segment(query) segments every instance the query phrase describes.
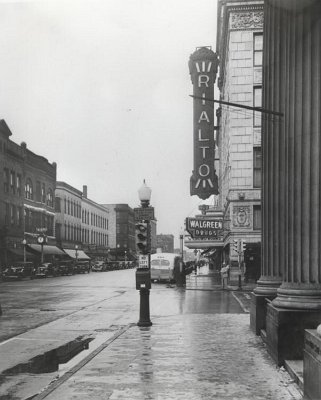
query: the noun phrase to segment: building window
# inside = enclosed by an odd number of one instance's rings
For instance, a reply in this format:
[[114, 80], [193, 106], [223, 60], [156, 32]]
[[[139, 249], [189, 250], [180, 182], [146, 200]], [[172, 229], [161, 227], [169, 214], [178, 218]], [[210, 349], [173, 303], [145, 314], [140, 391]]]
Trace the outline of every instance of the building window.
[[253, 42], [253, 43], [254, 57], [253, 55], [254, 66], [262, 66], [263, 54], [263, 33], [254, 33]]
[[25, 185], [25, 198], [31, 200], [33, 200], [33, 187], [32, 182], [30, 178], [28, 178]]
[[[262, 107], [262, 87], [260, 86], [255, 86], [253, 92], [253, 99], [254, 107]], [[262, 113], [260, 112], [255, 112], [254, 110], [253, 117], [253, 123], [255, 127], [260, 127], [261, 125], [261, 119]]]
[[253, 150], [253, 187], [256, 188], [260, 188], [262, 184], [262, 158], [261, 147], [254, 147]]
[[60, 197], [56, 197], [55, 200], [55, 211], [60, 213], [61, 211], [61, 199]]
[[37, 202], [41, 202], [41, 183], [38, 181], [36, 181], [36, 200]]
[[22, 208], [23, 207], [17, 207], [17, 225], [18, 223], [19, 227], [22, 227], [23, 223]]
[[45, 186], [46, 185], [42, 184], [41, 191], [41, 201], [42, 203], [46, 203], [46, 195]]
[[261, 230], [262, 225], [261, 216], [261, 206], [259, 205], [254, 205], [253, 208], [253, 229], [256, 230]]
[[13, 205], [11, 205], [10, 208], [10, 223], [11, 225], [15, 225], [16, 211], [16, 207]]
[[14, 194], [16, 189], [15, 182], [15, 173], [14, 171], [10, 171], [10, 192]]
[[17, 174], [16, 179], [16, 188], [18, 196], [21, 196], [21, 175], [19, 174]]
[[[47, 202], [46, 202], [49, 207], [53, 208], [54, 204], [53, 203], [53, 193], [52, 189], [49, 188], [48, 190], [47, 197]], [[60, 197], [59, 199], [59, 212], [60, 210]]]
[[5, 203], [5, 224], [6, 226], [9, 225], [10, 217], [10, 205], [9, 203]]
[[4, 192], [7, 193], [9, 192], [9, 170], [6, 168], [4, 168], [3, 172], [4, 188]]

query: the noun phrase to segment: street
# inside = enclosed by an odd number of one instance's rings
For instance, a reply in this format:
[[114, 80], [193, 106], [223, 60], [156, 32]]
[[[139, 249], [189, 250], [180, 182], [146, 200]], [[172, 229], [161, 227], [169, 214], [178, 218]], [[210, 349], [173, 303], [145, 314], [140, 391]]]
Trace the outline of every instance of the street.
[[[1, 385], [0, 392], [1, 398], [13, 398], [22, 399], [27, 398], [40, 391], [57, 377], [59, 364], [65, 364], [60, 373], [64, 373], [75, 362], [73, 358], [79, 352], [78, 359], [83, 357], [85, 352], [80, 352], [90, 344], [91, 351], [129, 324], [135, 324], [139, 316], [139, 292], [135, 290], [135, 269], [117, 271], [90, 273], [90, 274], [12, 282], [4, 282], [0, 284], [3, 314], [0, 320], [0, 357]], [[188, 275], [186, 288], [178, 288], [174, 285], [160, 284], [153, 283], [150, 299], [151, 320], [183, 314], [245, 313], [232, 293], [220, 290], [220, 286], [210, 278], [205, 279], [207, 271], [205, 267], [198, 277]], [[66, 367], [66, 362], [72, 359]]]

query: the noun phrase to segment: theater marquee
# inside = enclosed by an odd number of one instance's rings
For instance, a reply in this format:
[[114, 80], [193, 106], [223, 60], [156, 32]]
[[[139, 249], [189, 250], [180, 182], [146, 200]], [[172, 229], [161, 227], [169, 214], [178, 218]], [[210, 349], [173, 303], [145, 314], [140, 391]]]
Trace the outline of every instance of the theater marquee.
[[[193, 173], [190, 179], [190, 194], [195, 195], [204, 200], [214, 194], [218, 194], [218, 179], [214, 169], [215, 154], [214, 131], [214, 111], [213, 102], [206, 101], [206, 98], [214, 99], [214, 86], [218, 65], [217, 55], [209, 48], [205, 47], [201, 47], [190, 56], [189, 67], [193, 88], [193, 118], [194, 140], [194, 166]], [[203, 100], [198, 98], [205, 98]]]

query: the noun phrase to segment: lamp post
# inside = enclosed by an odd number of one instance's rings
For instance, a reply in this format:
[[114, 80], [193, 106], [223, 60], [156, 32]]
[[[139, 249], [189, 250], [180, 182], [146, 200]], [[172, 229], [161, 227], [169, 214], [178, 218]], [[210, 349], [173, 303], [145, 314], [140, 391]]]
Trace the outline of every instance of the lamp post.
[[[152, 325], [150, 318], [150, 314], [149, 299], [151, 283], [150, 270], [150, 244], [151, 240], [150, 235], [150, 220], [143, 220], [147, 225], [147, 247], [147, 251], [143, 252], [143, 257], [147, 255], [148, 263], [147, 268], [140, 268], [136, 272], [136, 288], [140, 287], [139, 288], [140, 292], [140, 316], [137, 325], [141, 327], [148, 327]], [[143, 184], [138, 192], [139, 199], [141, 203], [141, 208], [148, 209], [151, 196], [151, 190], [146, 184], [144, 179]], [[140, 282], [138, 284], [138, 278]]]
[[184, 235], [182, 231], [181, 230], [180, 237], [180, 249], [182, 260], [184, 260], [183, 244], [184, 240]]
[[22, 243], [23, 245], [23, 262], [26, 263], [26, 246], [27, 242], [26, 239], [23, 239]]
[[76, 267], [78, 263], [78, 245], [75, 245], [75, 251], [76, 263]]

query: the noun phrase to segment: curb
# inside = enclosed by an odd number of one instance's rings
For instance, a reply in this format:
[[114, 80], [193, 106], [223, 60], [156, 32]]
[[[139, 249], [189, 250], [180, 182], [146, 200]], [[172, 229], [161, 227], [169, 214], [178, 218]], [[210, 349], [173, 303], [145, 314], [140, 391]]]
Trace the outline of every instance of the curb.
[[59, 378], [51, 383], [47, 388], [37, 395], [32, 398], [35, 400], [41, 400], [45, 398], [65, 382], [73, 375], [77, 372], [82, 368], [102, 351], [123, 334], [131, 327], [136, 324], [132, 323], [127, 325], [119, 331], [93, 351], [77, 364]]

